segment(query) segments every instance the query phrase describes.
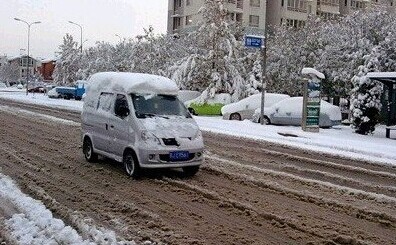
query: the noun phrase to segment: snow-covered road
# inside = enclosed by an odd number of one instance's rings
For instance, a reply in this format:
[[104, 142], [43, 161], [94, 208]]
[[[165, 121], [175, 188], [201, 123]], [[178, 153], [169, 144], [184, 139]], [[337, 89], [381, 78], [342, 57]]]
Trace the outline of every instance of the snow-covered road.
[[[216, 137], [209, 134], [206, 139], [212, 147], [205, 156], [209, 164], [204, 167], [205, 177], [218, 178], [219, 172], [226, 176], [223, 180], [219, 181], [201, 183], [199, 179], [188, 181], [182, 181], [166, 178], [163, 182], [176, 189], [180, 188], [198, 193], [206, 197], [232, 205], [246, 212], [263, 212], [251, 206], [264, 204], [264, 202], [254, 202], [249, 204], [222, 196], [228, 194], [235, 197], [241, 193], [233, 188], [223, 187], [221, 183], [235, 179], [231, 186], [245, 182], [246, 191], [251, 191], [248, 183], [267, 188], [280, 193], [279, 200], [273, 200], [275, 209], [284, 193], [302, 200], [309, 199], [308, 205], [312, 202], [318, 206], [326, 205], [336, 209], [341, 209], [340, 215], [344, 218], [349, 209], [364, 214], [366, 221], [373, 222], [379, 214], [383, 216], [387, 225], [394, 219], [390, 211], [396, 202], [395, 189], [387, 184], [386, 179], [394, 181], [396, 174], [381, 170], [380, 165], [371, 167], [332, 162], [323, 160], [315, 160], [311, 157], [299, 156], [289, 153], [282, 153], [262, 148], [262, 154], [275, 155], [288, 160], [283, 162], [285, 168], [278, 169], [278, 165], [271, 162], [269, 166], [261, 165], [260, 155], [252, 155], [257, 145], [251, 141], [246, 147], [246, 153], [243, 146], [240, 150], [242, 160], [251, 155], [251, 164], [241, 164], [234, 155], [222, 156], [212, 150], [216, 151]], [[325, 129], [317, 133], [307, 133], [296, 127], [283, 127], [267, 125], [262, 126], [248, 121], [227, 121], [217, 117], [194, 117], [203, 131], [273, 143], [282, 144], [305, 149], [308, 155], [318, 154], [318, 158], [323, 158], [320, 153], [329, 153], [349, 157], [353, 159], [361, 159], [396, 165], [395, 140], [384, 138], [384, 127], [379, 127], [374, 135], [366, 136], [356, 135], [349, 127], [343, 126], [332, 129]], [[20, 244], [48, 244], [52, 243], [75, 244], [120, 244], [114, 232], [86, 222], [84, 218], [74, 214], [73, 209], [66, 212], [72, 219], [73, 228], [54, 216], [41, 202], [33, 199], [22, 193], [10, 178], [0, 172], [0, 213], [9, 217], [4, 221], [11, 233], [7, 235]], [[55, 124], [79, 128], [78, 115], [70, 116], [63, 112], [63, 118], [33, 110], [6, 105], [0, 105], [0, 112], [29, 120], [50, 121]], [[77, 112], [81, 111], [82, 103], [78, 101], [67, 101], [48, 98], [41, 94], [27, 96], [22, 93], [0, 93], [0, 96], [20, 102], [73, 110]], [[13, 153], [12, 148], [2, 147], [3, 156], [12, 156], [19, 161], [25, 161]], [[285, 221], [281, 211], [275, 215], [270, 211], [264, 215], [281, 222]], [[42, 199], [50, 198], [45, 190], [34, 191]], [[26, 160], [24, 165], [38, 172], [43, 171]], [[311, 227], [304, 232], [317, 235], [322, 234]], [[291, 219], [286, 221], [287, 226], [296, 226], [295, 220]], [[356, 177], [361, 175], [368, 176], [367, 180]], [[298, 165], [291, 163], [286, 164], [287, 161], [298, 161]], [[298, 137], [286, 137], [281, 134], [294, 135]], [[132, 240], [121, 244], [135, 244]], [[55, 199], [51, 199], [49, 203], [58, 203]], [[225, 140], [221, 135], [222, 140], [232, 142], [231, 138]], [[300, 184], [304, 190], [299, 189]], [[65, 208], [61, 203], [59, 207]], [[256, 195], [256, 189], [252, 194]], [[296, 202], [290, 199], [291, 203]], [[157, 182], [162, 186], [162, 182]]]
[[[384, 163], [396, 165], [396, 135], [391, 139], [385, 138], [385, 126], [378, 126], [374, 134], [365, 136], [354, 133], [352, 129], [348, 126], [339, 126], [329, 129], [321, 129], [319, 133], [311, 133], [302, 131], [300, 127], [286, 126], [260, 125], [247, 120], [241, 122], [235, 121], [222, 120], [221, 117], [195, 117], [195, 119], [202, 130], [234, 136], [266, 141], [304, 149], [311, 151], [332, 154], [351, 158]], [[0, 98], [3, 98], [21, 102], [77, 111], [82, 111], [83, 101], [52, 99], [42, 94], [29, 94], [29, 96], [19, 90], [14, 93], [0, 91]], [[282, 135], [293, 135], [298, 137], [288, 137]]]

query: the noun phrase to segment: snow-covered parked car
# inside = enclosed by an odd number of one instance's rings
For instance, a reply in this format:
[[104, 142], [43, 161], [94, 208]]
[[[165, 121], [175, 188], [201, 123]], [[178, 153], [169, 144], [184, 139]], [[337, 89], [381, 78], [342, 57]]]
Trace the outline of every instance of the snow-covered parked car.
[[[277, 103], [270, 107], [265, 108], [264, 113], [264, 119], [266, 124], [287, 125], [291, 125], [300, 126], [302, 122], [303, 102], [303, 97], [294, 97], [285, 99]], [[319, 123], [319, 127], [330, 127], [341, 124], [341, 112], [340, 108], [329, 103], [325, 101], [321, 100]], [[260, 122], [260, 107], [255, 112], [253, 116], [253, 122]]]
[[47, 92], [48, 97], [51, 98], [60, 98], [59, 94], [57, 92], [56, 88], [57, 87], [53, 88]]
[[225, 93], [215, 94], [213, 98], [211, 98], [205, 99], [206, 95], [203, 93], [198, 97], [192, 100], [186, 101], [184, 104], [193, 115], [221, 115], [221, 108], [225, 105], [231, 103], [231, 95], [227, 93]]
[[20, 82], [17, 86], [17, 89], [23, 89], [23, 86]]
[[[253, 95], [248, 97], [237, 102], [226, 105], [222, 107], [221, 112], [223, 116], [223, 119], [228, 120], [240, 120], [251, 119], [256, 109], [261, 107], [261, 93]], [[290, 96], [283, 94], [269, 93], [265, 93], [265, 107], [269, 107], [278, 102], [282, 100], [290, 97]]]
[[201, 93], [197, 91], [187, 90], [180, 90], [177, 96], [180, 101], [184, 103], [184, 102], [195, 99], [201, 95]]

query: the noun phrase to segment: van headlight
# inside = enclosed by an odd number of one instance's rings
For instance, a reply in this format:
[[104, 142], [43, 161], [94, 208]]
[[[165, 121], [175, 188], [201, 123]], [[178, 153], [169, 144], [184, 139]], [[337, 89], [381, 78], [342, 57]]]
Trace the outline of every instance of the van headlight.
[[192, 140], [196, 140], [202, 138], [202, 134], [200, 130], [197, 130], [196, 134], [192, 137]]
[[159, 145], [161, 145], [160, 140], [152, 133], [148, 131], [142, 131], [141, 136], [141, 138], [144, 142], [149, 143], [153, 143]]

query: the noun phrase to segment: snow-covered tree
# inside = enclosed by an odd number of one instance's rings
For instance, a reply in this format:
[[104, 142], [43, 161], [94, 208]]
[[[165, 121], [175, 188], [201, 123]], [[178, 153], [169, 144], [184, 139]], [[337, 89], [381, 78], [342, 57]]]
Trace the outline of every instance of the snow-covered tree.
[[18, 81], [20, 73], [19, 66], [16, 64], [10, 64], [8, 63], [1, 66], [0, 67], [0, 81], [5, 82], [9, 84], [15, 83]]
[[59, 51], [60, 56], [57, 61], [54, 72], [54, 81], [58, 84], [62, 85], [66, 85], [71, 84], [81, 78], [77, 77], [77, 73], [82, 66], [81, 63], [81, 54], [77, 42], [75, 42], [70, 34], [66, 34], [63, 40], [63, 44], [60, 45], [60, 53]]
[[[352, 90], [351, 101], [351, 107], [353, 126], [355, 129], [356, 133], [362, 134], [366, 134], [374, 132], [376, 126], [379, 122], [380, 113], [382, 105], [381, 104], [381, 96], [383, 89], [382, 84], [374, 80], [369, 79], [365, 75], [369, 72], [378, 71], [379, 63], [377, 57], [373, 56], [366, 56], [367, 61], [365, 65], [359, 67], [359, 71], [358, 75], [354, 76], [352, 80], [354, 87]], [[372, 52], [377, 53], [375, 50]]]
[[191, 33], [188, 38], [196, 41], [196, 49], [185, 58], [176, 64], [176, 68], [172, 77], [184, 88], [196, 89], [200, 91], [206, 90], [208, 97], [214, 96], [215, 93], [228, 93], [232, 95], [232, 100], [236, 101], [244, 97], [248, 94], [245, 83], [245, 79], [247, 75], [246, 69], [243, 65], [245, 54], [241, 41], [236, 38], [240, 33], [238, 26], [229, 19], [224, 0], [205, 0], [204, 5], [199, 11], [203, 17], [203, 21], [199, 24], [199, 28]]

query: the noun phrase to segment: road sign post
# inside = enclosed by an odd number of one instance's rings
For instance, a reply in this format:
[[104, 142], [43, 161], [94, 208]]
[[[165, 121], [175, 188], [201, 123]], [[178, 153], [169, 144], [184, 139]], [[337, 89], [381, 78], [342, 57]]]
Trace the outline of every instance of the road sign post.
[[[264, 122], [264, 111], [265, 99], [266, 79], [265, 80], [266, 72], [266, 54], [267, 56], [266, 47], [266, 36], [246, 35], [244, 41], [245, 39], [245, 47], [248, 48], [252, 48], [261, 49], [261, 54], [262, 58], [261, 63], [262, 73], [261, 77], [262, 87], [261, 95], [262, 93], [261, 100], [261, 105], [260, 122], [263, 126]], [[266, 31], [265, 34], [266, 35]]]
[[321, 101], [321, 80], [325, 78], [324, 74], [321, 73], [312, 68], [305, 68], [301, 71], [303, 75], [307, 75], [309, 78], [304, 80], [304, 92], [303, 107], [302, 124], [302, 128], [304, 131], [315, 132], [319, 132], [320, 105]]

